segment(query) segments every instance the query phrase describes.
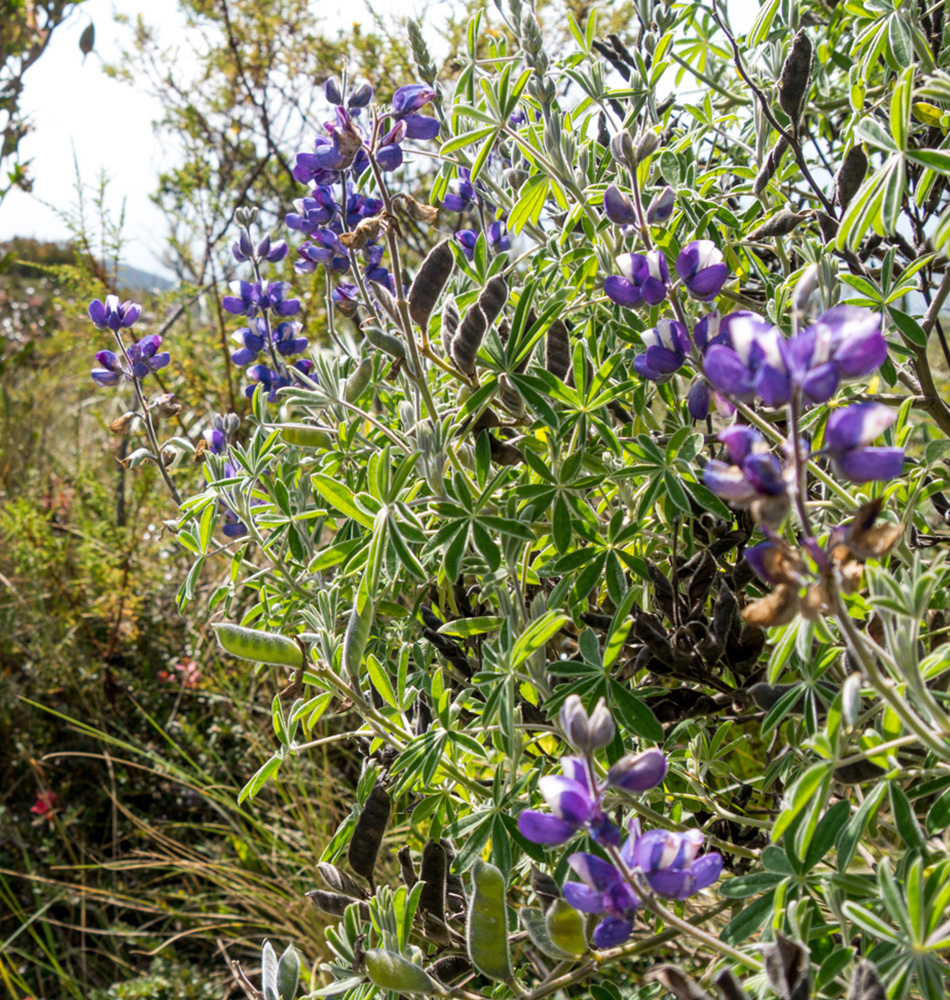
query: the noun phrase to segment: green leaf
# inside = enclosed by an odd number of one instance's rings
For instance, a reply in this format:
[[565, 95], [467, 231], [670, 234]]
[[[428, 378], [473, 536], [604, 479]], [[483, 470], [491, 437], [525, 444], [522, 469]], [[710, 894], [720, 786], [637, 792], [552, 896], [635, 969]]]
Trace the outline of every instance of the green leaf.
[[788, 803], [779, 815], [773, 827], [771, 838], [774, 844], [779, 841], [786, 830], [810, 801], [832, 766], [829, 761], [821, 761], [808, 768], [796, 781], [787, 794]]
[[374, 518], [356, 505], [352, 493], [344, 483], [324, 473], [315, 472], [311, 476], [311, 481], [315, 490], [321, 494], [327, 502], [346, 516], [367, 528], [374, 528]]
[[859, 841], [869, 820], [879, 806], [887, 790], [887, 785], [883, 783], [876, 786], [866, 797], [863, 803], [838, 836], [836, 843], [838, 869], [842, 872], [846, 871]]
[[505, 618], [497, 616], [482, 616], [470, 618], [462, 618], [443, 624], [438, 630], [439, 634], [465, 638], [498, 630], [504, 624]]
[[749, 938], [764, 924], [771, 914], [775, 895], [774, 889], [747, 906], [730, 921], [720, 934], [722, 941], [731, 946], [736, 946]]
[[539, 618], [532, 622], [517, 640], [512, 651], [511, 664], [515, 669], [525, 662], [534, 652], [541, 648], [570, 620], [569, 616], [561, 612], [547, 611]]
[[253, 799], [270, 777], [276, 774], [279, 769], [283, 759], [281, 755], [275, 755], [268, 760], [250, 779], [241, 790], [237, 799], [239, 806], [248, 798]]
[[398, 702], [389, 676], [387, 672], [373, 654], [369, 654], [366, 658], [367, 670], [370, 679], [375, 689], [387, 704], [394, 709], [398, 709]]
[[507, 224], [510, 231], [516, 234], [520, 233], [527, 224], [537, 225], [550, 189], [550, 180], [545, 174], [535, 174], [528, 179], [520, 189], [518, 200], [515, 204], [508, 218]]
[[900, 939], [896, 931], [870, 910], [852, 901], [846, 901], [843, 905], [843, 910], [848, 918], [862, 929], [876, 938], [887, 941], [896, 945], [900, 943]]

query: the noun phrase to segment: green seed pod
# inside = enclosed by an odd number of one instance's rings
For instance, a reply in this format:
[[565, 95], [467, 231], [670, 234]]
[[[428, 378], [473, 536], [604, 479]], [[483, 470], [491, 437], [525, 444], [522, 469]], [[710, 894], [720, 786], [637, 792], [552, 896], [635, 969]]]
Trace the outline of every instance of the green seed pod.
[[564, 900], [558, 898], [547, 912], [545, 918], [548, 933], [555, 946], [569, 954], [577, 956], [584, 954], [588, 949], [585, 930], [585, 921], [581, 914]]
[[460, 316], [454, 298], [450, 295], [443, 304], [441, 319], [441, 332], [443, 351], [447, 357], [451, 357], [451, 345], [460, 325]]
[[570, 960], [576, 956], [559, 948], [551, 939], [542, 911], [535, 909], [524, 907], [519, 914], [522, 924], [535, 947], [548, 957], [558, 961]]
[[556, 319], [547, 330], [546, 337], [546, 347], [545, 366], [547, 371], [563, 381], [567, 375], [571, 365], [571, 357], [569, 333], [567, 326], [562, 320]]
[[470, 376], [475, 374], [475, 360], [487, 328], [487, 318], [477, 303], [467, 313], [451, 343], [451, 356], [457, 368], [465, 374]]
[[391, 799], [381, 784], [377, 783], [373, 788], [363, 808], [355, 828], [349, 846], [348, 859], [352, 870], [372, 884], [375, 867], [380, 847], [387, 828], [391, 812]]
[[416, 965], [403, 956], [380, 948], [365, 950], [363, 957], [366, 970], [371, 981], [383, 989], [397, 993], [426, 995], [441, 992], [436, 982], [420, 967]]
[[449, 955], [439, 959], [431, 965], [427, 971], [441, 982], [447, 985], [471, 972], [472, 968], [471, 963], [461, 955]]
[[373, 360], [366, 356], [349, 376], [344, 384], [343, 399], [351, 404], [356, 402], [368, 386], [373, 370]]
[[405, 359], [406, 355], [406, 349], [404, 344], [397, 336], [386, 333], [373, 325], [369, 325], [361, 328], [370, 344], [394, 358]]
[[429, 840], [423, 850], [420, 876], [424, 884], [419, 901], [419, 910], [430, 915], [443, 924], [445, 920], [445, 890], [447, 867], [446, 853], [440, 841]]
[[476, 969], [488, 978], [503, 981], [511, 980], [512, 974], [509, 949], [504, 877], [498, 868], [477, 858], [472, 871], [472, 895], [469, 908], [467, 926], [467, 944], [469, 956]]
[[333, 447], [333, 440], [330, 434], [325, 431], [306, 424], [291, 424], [282, 426], [280, 433], [280, 437], [285, 443], [300, 447], [328, 450]]
[[333, 891], [353, 898], [360, 899], [364, 898], [366, 894], [364, 888], [360, 885], [349, 875], [334, 865], [326, 862], [319, 862], [316, 867], [319, 874], [326, 885]]
[[454, 266], [454, 255], [450, 245], [450, 241], [446, 239], [436, 245], [424, 259], [411, 285], [408, 296], [408, 309], [411, 318], [422, 330], [426, 330], [430, 316], [444, 287], [452, 273]]
[[477, 304], [484, 314], [488, 325], [492, 325], [501, 313], [507, 301], [508, 295], [508, 285], [503, 276], [497, 275], [490, 279], [479, 296]]
[[805, 217], [805, 213], [798, 213], [783, 209], [749, 233], [746, 238], [751, 241], [755, 241], [787, 235], [795, 229]]
[[361, 675], [363, 657], [374, 617], [374, 602], [364, 595], [362, 610], [359, 609], [359, 596], [353, 605], [344, 637], [342, 655], [343, 663], [347, 676], [353, 681], [357, 683]]
[[783, 65], [778, 87], [779, 104], [792, 121], [793, 129], [796, 131], [809, 85], [813, 55], [812, 44], [805, 31], [801, 30], [794, 37], [790, 51]]
[[213, 626], [219, 643], [226, 652], [238, 658], [268, 664], [298, 668], [303, 666], [304, 658], [302, 650], [294, 640], [281, 635], [250, 629], [231, 623], [218, 623]]
[[868, 168], [868, 159], [862, 144], [855, 144], [848, 152], [835, 178], [835, 189], [836, 199], [842, 208], [846, 208], [860, 188], [865, 178]]
[[[306, 895], [321, 912], [334, 916], [342, 917], [345, 913], [347, 907], [357, 901], [348, 896], [319, 889], [307, 891]], [[360, 918], [364, 920], [369, 920], [369, 905], [363, 901], [358, 901]]]
[[[558, 884], [551, 876], [532, 865], [531, 872], [531, 886], [541, 906], [543, 912], [547, 913], [553, 903], [562, 897], [562, 893]], [[542, 721], [546, 721], [546, 717], [542, 717]]]

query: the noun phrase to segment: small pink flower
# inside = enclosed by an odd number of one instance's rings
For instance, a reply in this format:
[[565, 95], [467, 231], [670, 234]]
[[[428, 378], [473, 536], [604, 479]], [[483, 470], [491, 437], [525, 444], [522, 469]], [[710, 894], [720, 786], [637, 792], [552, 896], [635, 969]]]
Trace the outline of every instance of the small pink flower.
[[38, 793], [36, 801], [29, 811], [41, 818], [50, 817], [57, 805], [57, 797], [55, 793], [51, 791], [43, 791]]

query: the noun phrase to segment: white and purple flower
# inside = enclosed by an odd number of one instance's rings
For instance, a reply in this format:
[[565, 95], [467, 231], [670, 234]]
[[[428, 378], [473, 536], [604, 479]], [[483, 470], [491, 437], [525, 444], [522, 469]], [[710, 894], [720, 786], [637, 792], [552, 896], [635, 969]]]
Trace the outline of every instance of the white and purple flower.
[[640, 337], [647, 351], [634, 357], [633, 366], [638, 374], [647, 379], [657, 382], [665, 382], [686, 363], [690, 348], [690, 338], [687, 328], [680, 322], [668, 319], [659, 320], [656, 327], [642, 332]]
[[902, 474], [904, 449], [896, 447], [875, 447], [869, 446], [897, 419], [894, 411], [885, 405], [876, 403], [859, 403], [835, 411], [828, 417], [823, 440], [823, 452], [830, 456], [838, 472], [851, 482], [862, 483], [877, 480], [889, 480]]
[[721, 252], [712, 240], [695, 240], [688, 244], [679, 254], [676, 261], [676, 270], [691, 296], [702, 301], [710, 301], [720, 293], [728, 275], [728, 270]]
[[623, 276], [610, 276], [605, 281], [604, 289], [609, 298], [620, 306], [633, 307], [645, 302], [650, 305], [656, 305], [665, 299], [670, 281], [668, 266], [664, 254], [658, 250], [651, 250], [644, 254], [628, 253], [617, 257], [616, 262]]

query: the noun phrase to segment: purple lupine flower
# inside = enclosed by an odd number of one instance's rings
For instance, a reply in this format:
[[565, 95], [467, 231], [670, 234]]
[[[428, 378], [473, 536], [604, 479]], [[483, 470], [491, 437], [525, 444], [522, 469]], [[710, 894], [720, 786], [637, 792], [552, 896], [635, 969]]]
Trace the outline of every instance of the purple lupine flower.
[[247, 368], [246, 372], [251, 384], [245, 387], [245, 393], [248, 398], [252, 398], [259, 383], [266, 390], [268, 402], [277, 402], [279, 390], [299, 382], [294, 373], [309, 374], [313, 367], [313, 362], [308, 359], [300, 359], [288, 367], [281, 364], [276, 371], [265, 365], [254, 365]]
[[350, 264], [348, 253], [339, 240], [338, 234], [331, 229], [321, 229], [313, 232], [309, 240], [297, 248], [297, 259], [294, 265], [295, 272], [304, 274], [313, 272], [318, 265], [324, 265], [340, 273], [345, 273]]
[[382, 200], [368, 197], [359, 192], [355, 192], [347, 198], [346, 217], [347, 225], [354, 228], [362, 219], [378, 215], [384, 207]]
[[668, 763], [665, 754], [657, 748], [652, 748], [637, 754], [627, 754], [611, 766], [606, 777], [606, 784], [610, 787], [632, 792], [646, 791], [658, 786], [663, 781], [668, 769]]
[[359, 289], [355, 284], [344, 282], [340, 282], [333, 290], [331, 297], [335, 307], [345, 316], [351, 316], [356, 312], [358, 305]]
[[241, 537], [248, 533], [247, 525], [242, 522], [238, 516], [233, 510], [222, 503], [222, 514], [223, 524], [221, 529], [224, 535], [230, 538], [234, 538]]
[[564, 757], [561, 761], [563, 774], [543, 776], [538, 783], [538, 788], [552, 812], [551, 814], [530, 810], [523, 810], [518, 819], [518, 828], [522, 835], [531, 842], [554, 845], [564, 843], [580, 830], [585, 829], [596, 842], [619, 846], [621, 838], [620, 832], [602, 810], [600, 803], [603, 792], [592, 780], [586, 761], [578, 757]]
[[437, 119], [421, 115], [416, 113], [436, 97], [436, 91], [425, 84], [411, 84], [399, 88], [393, 96], [392, 107], [393, 118], [405, 125], [405, 137], [412, 139], [431, 139], [438, 136], [440, 125]]
[[861, 483], [876, 480], [888, 480], [900, 475], [903, 467], [904, 449], [895, 447], [869, 447], [870, 443], [882, 434], [896, 419], [894, 411], [885, 405], [876, 403], [859, 403], [834, 411], [829, 417], [824, 431], [823, 451], [830, 455], [838, 472], [851, 482]]
[[745, 310], [726, 315], [719, 323], [719, 333], [705, 348], [703, 367], [705, 376], [713, 387], [727, 396], [750, 403], [756, 395], [758, 370], [767, 365], [777, 372], [785, 373], [785, 364], [781, 346], [782, 340], [780, 332], [760, 315]]
[[695, 240], [688, 244], [676, 258], [676, 270], [692, 297], [705, 301], [709, 301], [718, 295], [728, 275], [728, 271], [721, 252], [711, 240]]
[[730, 458], [730, 464], [715, 459], [707, 462], [703, 472], [703, 483], [716, 495], [740, 508], [751, 508], [755, 521], [777, 528], [787, 512], [789, 506], [788, 487], [792, 469], [784, 470], [779, 460], [769, 452], [764, 437], [755, 429], [742, 425], [734, 425], [720, 432], [718, 437], [725, 445]]
[[474, 255], [474, 249], [478, 239], [478, 233], [473, 230], [459, 230], [454, 235], [454, 239], [460, 247], [463, 253], [468, 260], [472, 260]]
[[144, 336], [125, 350], [131, 367], [131, 374], [134, 378], [141, 379], [168, 365], [170, 358], [169, 352], [159, 352], [158, 348], [162, 345], [162, 336], [155, 334]]
[[579, 696], [574, 694], [568, 697], [561, 706], [560, 715], [561, 727], [566, 737], [574, 747], [583, 753], [590, 754], [609, 745], [613, 740], [615, 733], [614, 721], [604, 698], [600, 699], [589, 717]]
[[217, 455], [223, 454], [227, 448], [227, 436], [224, 431], [216, 427], [208, 428], [203, 431], [203, 436], [208, 446], [208, 450]]
[[486, 235], [488, 246], [496, 253], [504, 252], [510, 249], [510, 239], [508, 235], [506, 223], [502, 220], [496, 220], [487, 227]]
[[566, 882], [563, 887], [564, 898], [572, 907], [583, 912], [606, 915], [594, 928], [593, 941], [596, 947], [603, 949], [620, 945], [629, 938], [633, 930], [635, 914], [639, 901], [634, 891], [622, 873], [614, 866], [593, 854], [575, 853], [568, 858], [568, 862], [583, 882]]
[[829, 360], [835, 366], [839, 378], [843, 381], [865, 377], [875, 372], [887, 358], [887, 344], [882, 332], [882, 318], [880, 314], [864, 308], [845, 305], [839, 305], [823, 313], [800, 336], [811, 335], [819, 342], [829, 341]]
[[[700, 375], [692, 383], [687, 396], [687, 408], [692, 420], [704, 420], [708, 417], [711, 401], [715, 404], [717, 412], [724, 417], [732, 416], [736, 408], [718, 391], [712, 390], [704, 377]], [[708, 349], [717, 343], [729, 347], [731, 343], [728, 332], [729, 317], [722, 317], [717, 309], [701, 318], [694, 327], [692, 338], [696, 347], [704, 356]]]
[[234, 315], [246, 315], [250, 318], [254, 317], [260, 308], [261, 286], [260, 282], [252, 283], [241, 280], [230, 283], [230, 288], [235, 294], [231, 296], [225, 296], [222, 300], [222, 306], [228, 312]]
[[518, 129], [527, 122], [527, 117], [525, 111], [519, 107], [510, 115], [508, 123], [510, 128], [514, 129]]
[[[398, 141], [382, 145], [378, 150], [376, 156], [376, 162], [380, 169], [385, 172], [390, 172], [399, 168], [402, 164], [404, 159], [402, 149]], [[404, 132], [400, 139], [404, 137]]]
[[710, 392], [709, 385], [703, 377], [699, 376], [692, 382], [687, 395], [687, 410], [692, 420], [699, 422], [708, 418], [710, 407]]
[[317, 230], [330, 224], [339, 212], [340, 207], [333, 197], [331, 188], [325, 185], [314, 187], [312, 196], [294, 200], [293, 204], [297, 210], [295, 213], [288, 213], [285, 217], [286, 225], [291, 229], [311, 235]]
[[295, 299], [286, 299], [285, 295], [293, 288], [289, 282], [272, 282], [267, 287], [266, 293], [261, 295], [259, 301], [260, 309], [268, 309], [283, 318], [289, 317], [297, 314], [300, 309], [300, 301]]
[[130, 374], [116, 354], [112, 351], [105, 350], [96, 352], [95, 356], [101, 367], [92, 369], [90, 374], [94, 381], [102, 387], [108, 387], [115, 386], [123, 378], [129, 378]]
[[244, 262], [250, 259], [253, 255], [254, 249], [247, 231], [242, 230], [239, 239], [232, 244], [232, 254], [237, 261]]
[[249, 327], [243, 327], [233, 333], [231, 338], [243, 346], [232, 353], [231, 358], [236, 365], [242, 367], [252, 363], [264, 348], [266, 343], [267, 328], [265, 322], [260, 318], [255, 322], [256, 330]]
[[263, 261], [265, 260], [270, 263], [277, 263], [284, 259], [288, 251], [288, 246], [286, 242], [282, 240], [272, 243], [269, 235], [266, 235], [258, 244], [256, 251], [257, 259]]
[[139, 319], [142, 309], [141, 305], [133, 303], [129, 300], [121, 303], [117, 295], [112, 294], [106, 296], [105, 304], [98, 299], [93, 300], [88, 306], [88, 315], [98, 330], [110, 330], [115, 333], [121, 329], [130, 327]]
[[611, 222], [620, 225], [634, 225], [637, 221], [635, 210], [631, 199], [614, 184], [610, 184], [605, 191], [603, 201], [604, 213]]
[[633, 365], [638, 374], [651, 381], [664, 382], [686, 362], [690, 347], [689, 333], [683, 324], [675, 320], [661, 319], [655, 328], [642, 332], [639, 337], [648, 350], [634, 358]]
[[470, 208], [475, 198], [475, 188], [470, 179], [470, 171], [465, 168], [460, 168], [458, 177], [449, 182], [447, 193], [440, 203], [447, 211], [458, 212], [464, 212]]
[[369, 244], [361, 250], [361, 256], [365, 264], [364, 275], [369, 281], [390, 285], [390, 275], [388, 271], [381, 263], [384, 253], [384, 248], [378, 244]]
[[639, 836], [632, 822], [631, 836], [625, 844], [621, 854], [634, 870], [642, 874], [653, 891], [664, 897], [684, 900], [716, 882], [722, 872], [723, 860], [719, 852], [709, 852], [701, 856], [697, 856], [705, 837], [699, 829], [692, 829], [681, 833], [663, 830], [652, 830]]
[[610, 276], [605, 281], [604, 289], [609, 298], [621, 306], [633, 307], [644, 301], [651, 305], [656, 305], [665, 299], [670, 281], [670, 275], [665, 257], [660, 250], [652, 250], [644, 254], [629, 253], [618, 256], [616, 262], [623, 276]]
[[653, 197], [646, 211], [646, 220], [648, 225], [655, 226], [666, 222], [672, 215], [675, 205], [675, 193], [671, 187], [667, 186]]

